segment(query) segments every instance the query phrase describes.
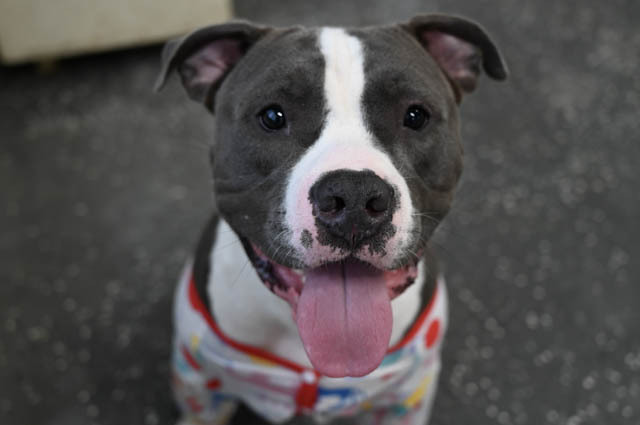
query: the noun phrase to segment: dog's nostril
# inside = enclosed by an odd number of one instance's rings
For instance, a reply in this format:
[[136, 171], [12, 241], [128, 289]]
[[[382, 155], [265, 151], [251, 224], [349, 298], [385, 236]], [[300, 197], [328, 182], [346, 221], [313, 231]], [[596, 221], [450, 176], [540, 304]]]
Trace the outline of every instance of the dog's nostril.
[[384, 226], [391, 221], [395, 207], [394, 188], [372, 171], [368, 170], [359, 171], [351, 170], [335, 170], [327, 173], [317, 180], [310, 189], [308, 198], [312, 205], [312, 210], [316, 224], [326, 237], [327, 243], [345, 244], [350, 250], [354, 250], [361, 242], [377, 235]]
[[344, 200], [340, 197], [334, 196], [326, 196], [321, 199], [318, 205], [318, 209], [323, 213], [334, 213], [338, 212], [344, 208], [345, 204]]
[[382, 196], [376, 196], [369, 199], [366, 204], [366, 208], [367, 212], [371, 215], [377, 215], [383, 213], [388, 209], [389, 205], [389, 198]]

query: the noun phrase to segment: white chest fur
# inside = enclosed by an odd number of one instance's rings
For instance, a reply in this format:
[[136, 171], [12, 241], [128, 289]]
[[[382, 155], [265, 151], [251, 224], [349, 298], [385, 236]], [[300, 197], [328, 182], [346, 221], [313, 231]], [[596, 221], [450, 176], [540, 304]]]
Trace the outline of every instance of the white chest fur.
[[[211, 253], [211, 270], [207, 290], [215, 319], [222, 331], [231, 338], [240, 342], [265, 349], [275, 354], [305, 366], [311, 366], [299, 337], [296, 325], [292, 317], [290, 306], [283, 300], [269, 291], [259, 279], [246, 255], [239, 239], [225, 221], [221, 220], [218, 226], [217, 238]], [[390, 346], [398, 342], [417, 314], [420, 307], [420, 295], [423, 284], [423, 265], [421, 261], [417, 281], [392, 302], [393, 324]]]

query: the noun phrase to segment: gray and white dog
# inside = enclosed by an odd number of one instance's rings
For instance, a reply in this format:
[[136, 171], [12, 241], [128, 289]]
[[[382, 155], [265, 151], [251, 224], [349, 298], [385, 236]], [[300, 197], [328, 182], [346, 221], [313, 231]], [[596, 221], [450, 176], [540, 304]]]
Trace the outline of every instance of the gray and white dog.
[[458, 106], [464, 94], [473, 91], [482, 68], [492, 79], [505, 80], [508, 72], [499, 51], [483, 29], [467, 19], [444, 15], [423, 15], [403, 24], [362, 28], [273, 28], [240, 22], [205, 27], [165, 46], [157, 89], [161, 88], [171, 71], [177, 71], [189, 96], [216, 114], [215, 139], [211, 151], [216, 211], [203, 233], [193, 262], [186, 268], [176, 293], [173, 386], [186, 423], [224, 424], [242, 401], [271, 423], [280, 423], [302, 414], [323, 423], [344, 416], [356, 416], [359, 424], [426, 424], [440, 369], [440, 346], [446, 327], [447, 305], [445, 284], [428, 249], [429, 238], [449, 209], [462, 169]]

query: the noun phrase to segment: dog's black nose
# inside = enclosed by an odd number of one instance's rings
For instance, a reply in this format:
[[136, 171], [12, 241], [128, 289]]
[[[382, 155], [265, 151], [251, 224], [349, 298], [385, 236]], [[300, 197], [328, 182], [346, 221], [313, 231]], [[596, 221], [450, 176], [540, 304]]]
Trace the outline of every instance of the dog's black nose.
[[317, 220], [318, 226], [324, 227], [331, 235], [340, 239], [342, 243], [346, 242], [351, 249], [356, 248], [358, 244], [375, 235], [380, 229], [383, 224], [390, 222], [396, 206], [395, 201], [394, 189], [372, 171], [336, 170], [323, 175], [310, 189], [309, 198], [313, 206], [313, 212]]

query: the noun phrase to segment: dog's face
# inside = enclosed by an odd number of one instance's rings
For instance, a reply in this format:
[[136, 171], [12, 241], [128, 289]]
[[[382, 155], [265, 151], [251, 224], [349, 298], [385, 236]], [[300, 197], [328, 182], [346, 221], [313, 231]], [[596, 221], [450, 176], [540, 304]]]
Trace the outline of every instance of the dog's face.
[[239, 235], [262, 280], [277, 294], [289, 302], [310, 360], [319, 371], [330, 376], [360, 376], [377, 367], [387, 349], [391, 328], [390, 301], [414, 281], [417, 263], [432, 233], [449, 209], [462, 168], [462, 150], [459, 138], [457, 107], [463, 93], [473, 90], [482, 64], [491, 77], [502, 79], [507, 73], [498, 51], [480, 27], [460, 18], [433, 15], [416, 18], [408, 24], [352, 30], [333, 28], [309, 29], [302, 28], [272, 29], [238, 23], [205, 28], [167, 46], [161, 82], [172, 68], [177, 68], [190, 95], [216, 113], [216, 134], [212, 155], [216, 202], [221, 215]]

